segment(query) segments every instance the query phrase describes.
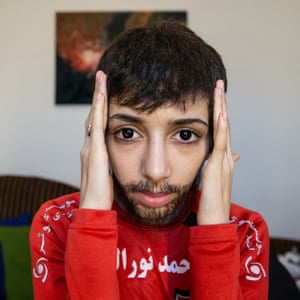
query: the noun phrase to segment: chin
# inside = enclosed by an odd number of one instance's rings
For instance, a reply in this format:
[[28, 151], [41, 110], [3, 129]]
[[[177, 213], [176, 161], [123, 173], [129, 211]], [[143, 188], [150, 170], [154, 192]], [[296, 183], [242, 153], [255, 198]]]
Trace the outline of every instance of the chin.
[[138, 196], [135, 200], [134, 192], [138, 192], [151, 191], [151, 187], [153, 188], [152, 182], [142, 182], [142, 188], [138, 184], [137, 190], [132, 191], [128, 190], [129, 183], [121, 184], [114, 173], [113, 175], [114, 197], [115, 204], [126, 214], [126, 216], [133, 221], [142, 225], [165, 226], [176, 224], [184, 222], [191, 212], [194, 205], [195, 197], [195, 192], [197, 189], [197, 176], [191, 183], [181, 186], [172, 185], [177, 189], [170, 191], [175, 194], [174, 198], [168, 203], [160, 207], [148, 206], [138, 201]]
[[[162, 207], [147, 207], [141, 204], [137, 203], [132, 203], [134, 208], [135, 216], [132, 215], [130, 216], [136, 219], [139, 219], [139, 222], [146, 224], [153, 225], [166, 225], [170, 223], [175, 219], [176, 219], [182, 209], [180, 208], [178, 204], [173, 201], [170, 203]], [[182, 202], [184, 203], [185, 202], [182, 198]]]
[[130, 198], [122, 187], [117, 180], [114, 180], [114, 200], [116, 204], [120, 209], [124, 211], [127, 216], [134, 222], [138, 223], [142, 225], [157, 226], [167, 226], [175, 224], [182, 222], [187, 218], [190, 213], [193, 206], [195, 188], [194, 184], [190, 185], [185, 192], [180, 194], [169, 203], [161, 207], [148, 207], [136, 202], [135, 200]]

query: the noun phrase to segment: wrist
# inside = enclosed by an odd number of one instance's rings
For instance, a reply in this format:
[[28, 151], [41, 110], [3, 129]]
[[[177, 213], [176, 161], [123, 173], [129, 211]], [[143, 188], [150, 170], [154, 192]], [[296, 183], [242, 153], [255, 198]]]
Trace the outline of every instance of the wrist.
[[228, 215], [220, 214], [215, 214], [211, 215], [205, 214], [206, 215], [198, 214], [197, 217], [197, 224], [200, 225], [211, 225], [224, 224], [228, 224], [230, 223]]
[[89, 209], [104, 210], [111, 210], [112, 208], [112, 201], [111, 199], [107, 199], [106, 201], [101, 200], [104, 198], [100, 197], [86, 197], [81, 199], [80, 198], [80, 203], [79, 208]]

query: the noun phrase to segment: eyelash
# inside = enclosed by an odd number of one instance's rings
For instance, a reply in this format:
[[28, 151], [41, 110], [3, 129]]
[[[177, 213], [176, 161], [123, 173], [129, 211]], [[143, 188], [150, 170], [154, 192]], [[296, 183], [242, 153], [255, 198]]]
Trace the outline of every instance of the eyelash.
[[[177, 131], [175, 135], [172, 136], [176, 136], [179, 135], [179, 137], [178, 142], [180, 143], [187, 144], [191, 144], [197, 142], [201, 136], [201, 135], [190, 129], [179, 129], [181, 130]], [[190, 138], [187, 140], [182, 139], [180, 136], [183, 132], [189, 133], [190, 134]]]
[[[186, 144], [191, 144], [197, 142], [202, 135], [190, 129], [179, 129], [173, 136], [172, 134], [172, 139], [179, 143]], [[135, 129], [128, 127], [124, 127], [115, 132], [115, 134], [116, 138], [123, 142], [132, 142], [136, 140], [140, 137], [140, 135]], [[188, 133], [190, 134], [190, 138], [186, 140], [182, 139], [180, 136], [183, 132]], [[124, 137], [123, 135], [125, 132], [125, 130], [130, 130], [133, 136], [128, 138]]]
[[[140, 137], [140, 133], [139, 135], [136, 130], [132, 128], [128, 127], [123, 127], [125, 128], [122, 128], [115, 132], [115, 135], [117, 139], [123, 142], [131, 142]], [[125, 130], [129, 130], [132, 131], [133, 135], [133, 137], [129, 138], [127, 138], [121, 135], [124, 134]]]

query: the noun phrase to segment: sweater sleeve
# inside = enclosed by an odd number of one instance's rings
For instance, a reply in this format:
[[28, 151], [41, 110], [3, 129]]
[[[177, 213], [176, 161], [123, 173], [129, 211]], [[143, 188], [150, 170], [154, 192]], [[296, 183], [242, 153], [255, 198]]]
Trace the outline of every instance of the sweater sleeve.
[[83, 299], [88, 300], [108, 299], [113, 300], [119, 299], [119, 288], [116, 268], [117, 246], [117, 241], [118, 237], [117, 230], [117, 217], [115, 211], [103, 211], [88, 209], [79, 209], [74, 211], [74, 217], [69, 229], [68, 233], [65, 257], [65, 264], [66, 278], [69, 294], [71, 300]]
[[68, 294], [65, 279], [64, 257], [66, 236], [69, 225], [71, 221], [73, 209], [77, 202], [76, 196], [70, 195], [63, 197], [48, 201], [43, 204], [35, 215], [31, 225], [30, 236], [30, 246], [32, 265], [32, 276], [34, 296], [34, 300], [67, 300]]
[[243, 220], [235, 220], [231, 224], [217, 225], [196, 226], [190, 228], [190, 240], [189, 251], [191, 262], [192, 282], [191, 299], [212, 300], [222, 299], [223, 300], [253, 300], [255, 299], [268, 300], [268, 279], [269, 243], [267, 227], [263, 220], [255, 218], [255, 221]]
[[79, 194], [76, 193], [45, 202], [36, 214], [31, 225], [30, 242], [34, 296], [34, 300], [48, 300], [107, 299], [112, 300], [119, 299], [119, 294], [116, 270], [117, 228], [116, 211], [102, 211], [83, 209], [78, 209], [79, 199]]

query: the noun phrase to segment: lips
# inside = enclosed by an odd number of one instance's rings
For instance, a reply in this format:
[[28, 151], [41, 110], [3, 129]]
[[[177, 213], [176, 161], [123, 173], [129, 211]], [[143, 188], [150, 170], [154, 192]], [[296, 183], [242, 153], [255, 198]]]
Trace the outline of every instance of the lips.
[[164, 206], [168, 204], [172, 199], [172, 194], [170, 193], [161, 193], [141, 192], [136, 192], [134, 197], [137, 202], [145, 206], [155, 208]]

